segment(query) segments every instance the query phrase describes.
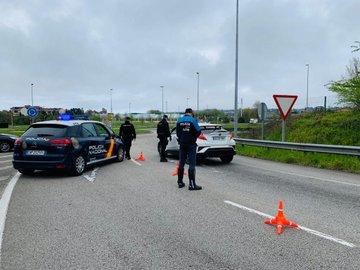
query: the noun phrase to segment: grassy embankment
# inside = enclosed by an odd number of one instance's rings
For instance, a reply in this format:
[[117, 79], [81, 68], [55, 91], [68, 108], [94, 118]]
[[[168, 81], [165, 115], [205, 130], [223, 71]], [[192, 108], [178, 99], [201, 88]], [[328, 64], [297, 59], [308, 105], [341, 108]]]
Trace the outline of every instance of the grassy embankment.
[[[293, 117], [289, 122], [287, 128], [287, 141], [295, 142], [324, 144], [360, 146], [360, 112], [347, 111], [342, 112], [310, 113], [303, 116]], [[237, 146], [237, 152], [242, 155], [294, 164], [298, 164], [308, 166], [346, 171], [356, 173], [360, 173], [360, 159], [356, 157], [317, 153], [308, 153], [297, 151], [274, 149], [269, 149], [261, 147], [243, 146]], [[269, 140], [280, 140], [280, 128], [278, 124], [270, 124], [267, 128], [268, 135], [265, 138]]]

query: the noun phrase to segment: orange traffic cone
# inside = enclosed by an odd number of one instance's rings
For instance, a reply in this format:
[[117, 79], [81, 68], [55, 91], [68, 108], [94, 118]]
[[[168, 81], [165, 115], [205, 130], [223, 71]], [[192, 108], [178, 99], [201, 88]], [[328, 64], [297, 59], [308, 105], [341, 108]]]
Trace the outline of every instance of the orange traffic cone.
[[140, 161], [145, 161], [145, 157], [142, 151], [135, 160]]
[[277, 234], [281, 234], [283, 231], [285, 227], [298, 228], [298, 224], [295, 223], [286, 219], [284, 212], [283, 201], [279, 201], [278, 210], [278, 211], [275, 217], [273, 218], [266, 219], [264, 223], [270, 225], [276, 226], [276, 230]]
[[[179, 168], [179, 164], [177, 161], [176, 166], [172, 172], [172, 176], [177, 176], [178, 174]], [[185, 171], [184, 173], [185, 177], [187, 174]]]

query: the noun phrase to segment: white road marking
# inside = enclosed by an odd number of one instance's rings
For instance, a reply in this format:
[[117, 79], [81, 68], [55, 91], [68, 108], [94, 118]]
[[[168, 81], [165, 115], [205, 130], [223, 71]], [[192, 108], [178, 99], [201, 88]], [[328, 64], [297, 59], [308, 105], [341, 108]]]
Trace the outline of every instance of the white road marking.
[[131, 158], [131, 161], [137, 165], [140, 166], [142, 166], [142, 164], [135, 160], [136, 159]]
[[360, 184], [345, 182], [334, 180], [327, 179], [314, 176], [305, 175], [301, 174], [288, 172], [284, 171], [267, 169], [268, 168], [263, 168], [256, 166], [248, 165], [250, 164], [241, 163], [241, 165], [258, 169], [279, 173], [290, 175], [303, 177], [305, 178], [309, 178], [317, 180], [325, 181], [326, 182], [330, 182], [334, 183], [347, 185], [352, 186], [360, 187]]
[[97, 167], [95, 168], [94, 168], [90, 175], [85, 175], [85, 174], [82, 176], [90, 182], [94, 182], [96, 178], [96, 174], [99, 168]]
[[[300, 229], [306, 232], [317, 236], [326, 239], [340, 244], [345, 246], [353, 248], [357, 246], [356, 245], [352, 243], [346, 241], [318, 231], [302, 226], [299, 225], [299, 229]], [[231, 205], [252, 213], [268, 218], [272, 218], [273, 216], [267, 214], [251, 208], [229, 201], [225, 200], [224, 202]]]
[[0, 163], [8, 163], [13, 161], [11, 160], [3, 160], [5, 161], [0, 161]]
[[8, 207], [11, 197], [14, 188], [21, 174], [18, 171], [13, 178], [10, 181], [5, 189], [5, 190], [0, 201], [0, 261], [1, 259], [1, 249], [5, 224]]
[[13, 155], [3, 155], [5, 156], [0, 156], [0, 158], [2, 158], [13, 157]]
[[4, 166], [6, 167], [1, 167], [0, 170], [7, 170], [5, 169], [13, 168], [13, 166]]

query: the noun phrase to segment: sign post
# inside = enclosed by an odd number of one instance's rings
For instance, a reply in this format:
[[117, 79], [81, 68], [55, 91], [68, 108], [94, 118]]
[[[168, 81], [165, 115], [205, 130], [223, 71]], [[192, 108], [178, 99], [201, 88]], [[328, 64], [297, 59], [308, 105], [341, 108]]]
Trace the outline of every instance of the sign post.
[[285, 140], [286, 133], [285, 132], [286, 124], [286, 120], [288, 116], [291, 112], [294, 105], [298, 97], [297, 95], [273, 95], [274, 100], [279, 110], [280, 116], [282, 120], [282, 142], [286, 141]]

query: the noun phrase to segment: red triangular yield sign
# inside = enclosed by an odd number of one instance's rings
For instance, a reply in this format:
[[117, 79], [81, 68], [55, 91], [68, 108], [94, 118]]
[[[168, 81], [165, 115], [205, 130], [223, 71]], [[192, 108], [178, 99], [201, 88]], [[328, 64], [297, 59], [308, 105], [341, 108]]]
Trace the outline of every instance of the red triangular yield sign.
[[292, 109], [298, 97], [299, 96], [293, 95], [273, 95], [273, 97], [278, 108], [280, 113], [280, 115], [283, 120], [287, 120], [286, 119], [291, 112]]

